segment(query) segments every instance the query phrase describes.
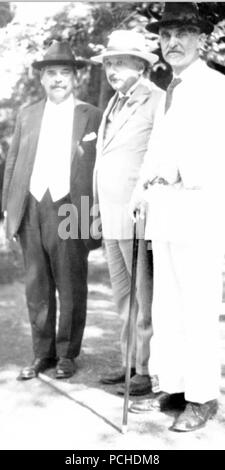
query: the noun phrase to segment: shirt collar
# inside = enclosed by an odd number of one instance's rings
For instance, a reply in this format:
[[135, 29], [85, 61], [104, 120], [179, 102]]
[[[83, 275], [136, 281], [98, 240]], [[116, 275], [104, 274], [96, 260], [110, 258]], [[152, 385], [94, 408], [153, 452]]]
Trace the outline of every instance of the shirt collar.
[[141, 76], [128, 90], [125, 94], [120, 91], [118, 92], [119, 98], [125, 97], [129, 98], [133, 93], [139, 84], [143, 81], [143, 77]]
[[173, 78], [179, 78], [183, 81], [191, 78], [192, 77], [196, 78], [196, 77], [198, 74], [198, 69], [202, 67], [203, 61], [199, 58], [196, 60], [184, 70], [178, 75], [173, 74]]
[[49, 110], [58, 111], [62, 112], [65, 108], [66, 109], [70, 108], [74, 106], [74, 98], [73, 94], [71, 94], [62, 102], [57, 104], [53, 102], [48, 98], [47, 99], [46, 105]]

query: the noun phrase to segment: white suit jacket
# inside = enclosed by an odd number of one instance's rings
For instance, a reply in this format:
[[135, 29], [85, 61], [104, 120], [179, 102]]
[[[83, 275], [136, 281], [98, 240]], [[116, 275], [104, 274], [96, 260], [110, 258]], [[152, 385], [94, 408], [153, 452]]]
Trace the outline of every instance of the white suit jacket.
[[100, 204], [100, 210], [102, 223], [103, 237], [110, 239], [128, 239], [132, 238], [132, 222], [128, 213], [128, 208], [132, 192], [136, 184], [145, 153], [147, 149], [149, 139], [153, 125], [156, 107], [163, 92], [148, 80], [143, 80], [134, 91], [112, 124], [110, 130], [104, 140], [104, 135], [107, 123], [107, 118], [117, 99], [117, 93], [111, 98], [105, 111], [103, 117], [99, 130], [97, 145], [97, 152], [96, 163], [94, 171], [94, 202]]
[[[224, 127], [225, 119], [225, 76], [211, 69], [199, 59], [181, 74], [182, 82], [174, 89], [172, 104], [166, 114], [164, 113], [165, 97], [162, 98], [157, 110], [154, 127], [141, 171], [141, 181], [151, 180], [156, 176], [163, 177], [170, 185], [152, 185], [145, 193], [149, 206], [146, 230], [146, 238], [160, 240], [189, 241], [208, 236], [210, 238], [221, 233], [222, 227], [221, 222], [224, 217], [225, 165]], [[176, 184], [180, 176], [182, 181]]]

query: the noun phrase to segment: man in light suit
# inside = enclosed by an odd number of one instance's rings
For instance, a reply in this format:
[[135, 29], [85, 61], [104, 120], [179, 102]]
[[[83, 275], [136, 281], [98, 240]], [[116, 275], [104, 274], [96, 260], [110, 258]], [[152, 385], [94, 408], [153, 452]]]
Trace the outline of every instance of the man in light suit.
[[[128, 215], [128, 206], [133, 189], [136, 183], [154, 121], [155, 109], [162, 92], [145, 77], [146, 71], [157, 60], [157, 56], [147, 51], [143, 34], [130, 31], [117, 30], [111, 34], [106, 50], [99, 56], [92, 58], [97, 62], [103, 63], [108, 82], [116, 92], [110, 101], [104, 113], [98, 136], [97, 147], [97, 155], [94, 178], [95, 202], [99, 202], [102, 226], [114, 298], [117, 308], [122, 320], [121, 342], [122, 358], [122, 368], [102, 378], [102, 382], [108, 384], [121, 384], [117, 390], [118, 394], [124, 394], [124, 388], [130, 286], [131, 276], [132, 250], [132, 240], [133, 232], [132, 223]], [[149, 342], [152, 334], [151, 317], [152, 285], [152, 264], [151, 251], [147, 252], [147, 243], [141, 238], [139, 245], [136, 303], [136, 316], [133, 334], [132, 365], [131, 372], [130, 395], [139, 395], [148, 393], [151, 389], [151, 384], [148, 372]]]
[[[159, 33], [163, 57], [172, 66], [174, 78], [168, 88], [166, 97], [159, 104], [154, 129], [149, 142], [149, 150], [146, 154], [139, 182], [134, 193], [130, 211], [140, 208], [143, 214], [145, 210], [141, 197], [148, 202], [146, 236], [152, 238], [154, 262], [154, 297], [152, 309], [153, 323], [152, 353], [151, 358], [157, 368], [161, 392], [156, 397], [131, 404], [131, 412], [141, 412], [177, 406], [180, 410], [171, 427], [173, 431], [193, 431], [205, 424], [216, 412], [220, 378], [218, 320], [222, 299], [222, 273], [224, 225], [224, 146], [225, 80], [223, 76], [208, 67], [199, 57], [199, 49], [206, 35], [212, 32], [212, 25], [199, 16], [197, 5], [190, 3], [167, 3], [161, 20], [149, 25], [148, 30]], [[148, 186], [147, 191], [142, 188]]]
[[[3, 208], [7, 213], [7, 233], [9, 238], [19, 237], [24, 255], [26, 282], [26, 295], [33, 340], [34, 362], [21, 370], [20, 379], [31, 379], [48, 368], [56, 365], [56, 379], [71, 377], [75, 371], [74, 359], [79, 354], [85, 325], [87, 293], [87, 260], [89, 248], [94, 248], [95, 241], [86, 234], [89, 227], [89, 216], [92, 205], [92, 182], [97, 132], [101, 117], [100, 111], [93, 106], [78, 100], [74, 96], [76, 69], [85, 66], [85, 60], [75, 60], [68, 42], [54, 41], [45, 54], [43, 60], [34, 62], [33, 66], [40, 71], [42, 84], [47, 95], [47, 99], [22, 109], [18, 116], [14, 135], [6, 163], [3, 192]], [[63, 215], [67, 216], [67, 210], [72, 212], [74, 232], [68, 231], [68, 226], [63, 228]], [[56, 329], [56, 288], [58, 292], [59, 306], [58, 326]], [[82, 211], [82, 196], [90, 207]], [[85, 224], [85, 238], [81, 231], [82, 224]]]

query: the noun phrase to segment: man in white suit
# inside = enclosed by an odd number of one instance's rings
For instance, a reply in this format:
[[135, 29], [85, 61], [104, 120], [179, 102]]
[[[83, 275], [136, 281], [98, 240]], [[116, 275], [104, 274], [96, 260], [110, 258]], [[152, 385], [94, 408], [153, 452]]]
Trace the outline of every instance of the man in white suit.
[[[131, 195], [137, 180], [149, 138], [153, 125], [155, 110], [162, 92], [145, 77], [146, 70], [157, 60], [157, 56], [147, 51], [143, 34], [130, 31], [117, 30], [111, 34], [106, 50], [99, 56], [92, 58], [97, 62], [103, 63], [108, 82], [116, 92], [109, 102], [101, 123], [97, 144], [97, 159], [94, 174], [95, 202], [99, 202], [104, 237], [114, 298], [122, 320], [121, 342], [122, 358], [122, 368], [102, 378], [102, 383], [113, 384], [121, 384], [117, 390], [118, 394], [124, 394], [124, 388], [129, 302], [132, 256], [132, 222], [129, 218], [128, 208]], [[146, 243], [143, 239], [139, 241], [136, 305], [136, 320], [133, 335], [132, 366], [131, 372], [130, 395], [141, 395], [147, 393], [151, 390], [151, 384], [148, 372], [149, 344], [152, 335], [151, 316], [152, 286], [152, 252], [148, 252]]]
[[[223, 253], [222, 240], [224, 231], [222, 225], [224, 197], [224, 149], [223, 134], [225, 102], [225, 81], [223, 76], [208, 67], [199, 57], [199, 48], [204, 37], [212, 31], [212, 25], [200, 18], [196, 5], [191, 3], [167, 3], [162, 19], [148, 26], [149, 31], [159, 32], [163, 56], [173, 69], [174, 78], [167, 91], [167, 96], [159, 104], [153, 132], [151, 136], [139, 182], [133, 195], [131, 210], [138, 207], [144, 214], [145, 206], [141, 200], [140, 189], [148, 206], [146, 236], [152, 238], [154, 262], [154, 287], [152, 313], [153, 317], [152, 360], [158, 372], [161, 392], [152, 398], [131, 404], [131, 411], [136, 412], [150, 411], [156, 408], [163, 410], [172, 403], [179, 402], [181, 411], [170, 428], [175, 431], [192, 431], [203, 425], [216, 413], [220, 378], [218, 328], [218, 316], [222, 299], [222, 265]], [[149, 188], [143, 191], [143, 185]]]

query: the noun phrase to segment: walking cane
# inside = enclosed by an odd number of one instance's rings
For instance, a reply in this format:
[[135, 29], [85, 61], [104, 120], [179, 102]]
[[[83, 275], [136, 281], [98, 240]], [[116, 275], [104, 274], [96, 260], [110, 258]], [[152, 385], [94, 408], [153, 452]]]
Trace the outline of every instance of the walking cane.
[[136, 235], [136, 220], [135, 218], [133, 229], [133, 240], [132, 263], [131, 279], [130, 298], [129, 308], [128, 327], [127, 339], [126, 354], [126, 370], [125, 383], [124, 404], [123, 409], [122, 432], [124, 435], [127, 431], [128, 409], [129, 396], [130, 378], [131, 366], [132, 344], [132, 336], [134, 324], [134, 315], [136, 287], [137, 258], [138, 256], [138, 239]]

